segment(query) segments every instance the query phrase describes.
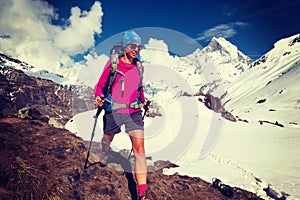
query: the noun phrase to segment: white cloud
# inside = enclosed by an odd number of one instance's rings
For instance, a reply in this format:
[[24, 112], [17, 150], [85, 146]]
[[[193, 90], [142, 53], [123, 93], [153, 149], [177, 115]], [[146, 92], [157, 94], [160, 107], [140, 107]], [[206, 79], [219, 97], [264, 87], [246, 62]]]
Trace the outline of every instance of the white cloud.
[[52, 24], [52, 19], [60, 20], [54, 8], [46, 2], [39, 0], [3, 0], [0, 4], [1, 9], [0, 14], [0, 51], [29, 63], [37, 67], [45, 68], [50, 71], [55, 72], [62, 66], [71, 67], [74, 63], [71, 57], [77, 54], [82, 54], [94, 46], [94, 34], [101, 34], [102, 18], [103, 14], [100, 2], [96, 1], [89, 11], [82, 11], [77, 7], [71, 8], [71, 14], [66, 24], [60, 26]]
[[82, 84], [87, 85], [91, 87], [94, 87], [96, 84], [100, 76], [103, 71], [106, 64], [109, 59], [109, 57], [108, 56], [104, 54], [98, 55], [94, 52], [92, 52], [84, 57], [85, 61], [86, 67], [81, 69], [78, 74], [78, 80], [77, 84]]
[[90, 12], [85, 11], [81, 12], [80, 8], [74, 6], [71, 10], [71, 15], [69, 19], [70, 25], [57, 34], [55, 38], [55, 42], [59, 48], [64, 49], [68, 54], [75, 55], [87, 51], [90, 47], [94, 46], [94, 34], [101, 34], [101, 23], [99, 23], [102, 16], [101, 8], [99, 3], [95, 3], [92, 7]]
[[211, 38], [215, 37], [219, 37], [228, 38], [232, 37], [237, 34], [236, 28], [242, 28], [248, 25], [247, 23], [243, 22], [233, 22], [235, 23], [230, 23], [218, 25], [202, 32], [199, 35], [195, 40], [200, 41], [207, 41], [211, 40]]
[[169, 55], [168, 46], [163, 40], [159, 40], [152, 38], [151, 37], [146, 45], [145, 43], [145, 49], [141, 51], [141, 57], [144, 62], [154, 64], [167, 65], [168, 67], [172, 61], [172, 56]]

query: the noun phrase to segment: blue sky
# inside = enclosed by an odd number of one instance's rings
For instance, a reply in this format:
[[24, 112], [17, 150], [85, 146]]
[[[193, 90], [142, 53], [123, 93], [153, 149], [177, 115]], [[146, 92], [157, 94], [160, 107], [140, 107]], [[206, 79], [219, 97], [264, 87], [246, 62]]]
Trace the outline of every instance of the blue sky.
[[[144, 27], [159, 27], [168, 28], [185, 34], [199, 42], [203, 46], [207, 45], [212, 36], [220, 36], [225, 38], [237, 46], [243, 52], [251, 57], [257, 58], [272, 48], [273, 43], [282, 38], [290, 36], [294, 34], [300, 33], [300, 16], [299, 12], [300, 4], [299, 0], [288, 1], [278, 0], [269, 1], [253, 0], [246, 0], [242, 1], [232, 0], [212, 0], [208, 1], [196, 0], [188, 0], [182, 1], [174, 0], [170, 1], [164, 0], [155, 0], [147, 1], [133, 0], [129, 1], [109, 0], [102, 0], [101, 2], [104, 15], [102, 23], [103, 31], [100, 38], [97, 39], [98, 42], [122, 31], [135, 28]], [[58, 9], [58, 13], [64, 17], [68, 17], [70, 6], [76, 5], [83, 9], [88, 9], [95, 1], [87, 0], [82, 1], [78, 0], [69, 1], [63, 0], [49, 0], [47, 1]]]
[[115, 0], [40, 0], [36, 1], [30, 0], [15, 1], [7, 0], [1, 0], [0, 7], [0, 51], [26, 61], [31, 62], [35, 65], [56, 65], [70, 65], [74, 64], [74, 58], [78, 55], [85, 55], [89, 50], [113, 35], [118, 34], [126, 30], [145, 27], [158, 27], [165, 28], [180, 32], [198, 41], [201, 46], [206, 46], [213, 36], [225, 38], [235, 45], [245, 54], [255, 59], [261, 56], [272, 48], [274, 43], [280, 39], [300, 33], [300, 11], [300, 0], [285, 1], [281, 0], [271, 0], [267, 1], [255, 0], [246, 0], [242, 1], [232, 0], [213, 0], [207, 1], [197, 0], [173, 1], [161, 0], [142, 1], [138, 0], [125, 1]]

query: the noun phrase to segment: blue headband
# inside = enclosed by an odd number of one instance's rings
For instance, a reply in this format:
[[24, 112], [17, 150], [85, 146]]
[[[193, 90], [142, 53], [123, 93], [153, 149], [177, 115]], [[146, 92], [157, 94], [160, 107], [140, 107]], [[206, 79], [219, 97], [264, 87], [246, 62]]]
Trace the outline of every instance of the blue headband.
[[141, 43], [141, 38], [136, 32], [132, 31], [128, 31], [124, 32], [122, 39], [122, 45], [124, 49], [128, 44], [136, 42], [137, 43]]

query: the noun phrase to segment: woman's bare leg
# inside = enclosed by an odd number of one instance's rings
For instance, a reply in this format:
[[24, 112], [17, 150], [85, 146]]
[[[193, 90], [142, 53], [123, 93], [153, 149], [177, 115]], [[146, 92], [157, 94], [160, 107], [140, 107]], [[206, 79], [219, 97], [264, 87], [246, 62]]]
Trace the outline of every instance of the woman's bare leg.
[[132, 130], [134, 131], [129, 131], [130, 138], [132, 142], [132, 147], [135, 157], [135, 174], [137, 182], [138, 185], [145, 184], [146, 184], [147, 180], [147, 167], [145, 155], [144, 140], [144, 131], [142, 130]]

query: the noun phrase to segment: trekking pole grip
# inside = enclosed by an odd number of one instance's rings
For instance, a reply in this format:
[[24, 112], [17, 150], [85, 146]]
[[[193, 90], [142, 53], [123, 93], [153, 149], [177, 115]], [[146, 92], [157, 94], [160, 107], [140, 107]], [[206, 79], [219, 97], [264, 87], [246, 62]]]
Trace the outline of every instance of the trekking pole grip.
[[147, 99], [146, 106], [148, 106], [152, 103], [150, 102], [152, 101], [148, 100]]
[[[103, 109], [103, 106], [100, 107], [99, 105], [96, 113], [95, 118], [99, 116]], [[102, 93], [100, 96], [101, 100], [104, 100], [105, 98], [105, 97]]]
[[151, 102], [149, 99], [144, 106], [144, 114], [142, 118], [143, 120], [146, 114], [149, 109], [149, 107], [151, 103]]
[[149, 105], [150, 107], [151, 102], [149, 99], [144, 106], [145, 112], [149, 110]]

